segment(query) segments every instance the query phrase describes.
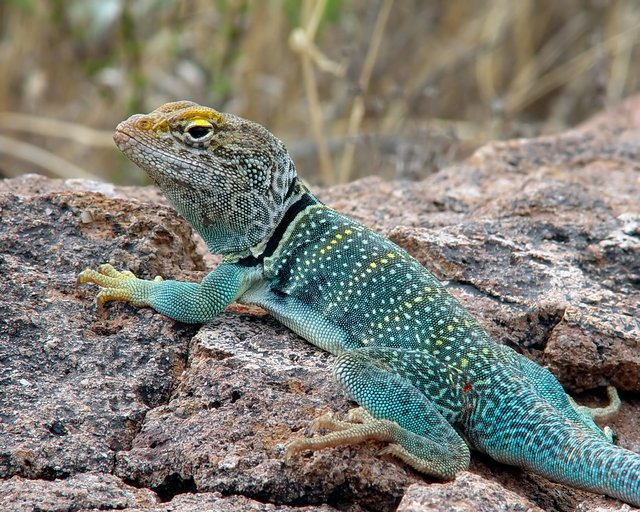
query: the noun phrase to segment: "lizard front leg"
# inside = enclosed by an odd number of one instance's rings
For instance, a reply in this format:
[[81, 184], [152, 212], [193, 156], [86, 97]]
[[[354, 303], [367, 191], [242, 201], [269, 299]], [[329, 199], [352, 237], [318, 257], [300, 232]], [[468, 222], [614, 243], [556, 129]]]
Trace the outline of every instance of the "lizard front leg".
[[81, 272], [78, 277], [77, 283], [94, 283], [101, 287], [96, 299], [99, 305], [112, 300], [118, 300], [128, 302], [137, 307], [149, 306], [172, 319], [187, 323], [205, 323], [221, 312], [227, 305], [240, 296], [255, 283], [261, 281], [261, 273], [258, 267], [246, 267], [231, 263], [222, 263], [205, 277], [201, 283], [188, 283], [170, 280], [164, 280], [159, 276], [152, 280], [139, 279], [131, 271], [119, 271], [109, 264], [101, 265], [97, 270], [87, 269]]

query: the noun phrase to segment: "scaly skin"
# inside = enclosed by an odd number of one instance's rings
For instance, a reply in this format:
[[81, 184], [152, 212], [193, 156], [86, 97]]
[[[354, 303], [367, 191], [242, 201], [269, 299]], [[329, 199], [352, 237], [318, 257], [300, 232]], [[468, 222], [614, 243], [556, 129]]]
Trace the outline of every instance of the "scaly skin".
[[[202, 235], [210, 250], [226, 257], [200, 284], [161, 280], [145, 281], [107, 265], [80, 273], [79, 282], [93, 282], [102, 287], [97, 300], [126, 300], [137, 306], [149, 306], [174, 319], [194, 323], [207, 322], [233, 301], [261, 306], [281, 322], [312, 343], [336, 355], [334, 375], [360, 407], [345, 422], [323, 416], [315, 424], [334, 431], [321, 437], [294, 440], [288, 447], [287, 458], [300, 451], [374, 439], [390, 441], [387, 451], [427, 474], [449, 480], [469, 465], [470, 448], [485, 452], [500, 462], [517, 465], [568, 485], [613, 496], [640, 507], [640, 455], [613, 445], [610, 431], [603, 432], [593, 423], [591, 411], [572, 402], [552, 374], [514, 351], [492, 341], [471, 316], [426, 269], [390, 241], [320, 203], [296, 178], [295, 168], [283, 144], [260, 125], [187, 101], [166, 104], [148, 115], [136, 115], [118, 125], [114, 139], [121, 150], [152, 177], [181, 215]], [[592, 412], [595, 417], [614, 412], [617, 396], [611, 391], [613, 407]]]

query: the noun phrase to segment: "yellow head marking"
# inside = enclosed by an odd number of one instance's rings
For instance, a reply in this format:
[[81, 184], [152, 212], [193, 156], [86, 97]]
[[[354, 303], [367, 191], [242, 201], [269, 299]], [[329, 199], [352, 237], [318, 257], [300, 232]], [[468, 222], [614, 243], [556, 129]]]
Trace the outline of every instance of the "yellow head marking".
[[198, 123], [200, 122], [219, 125], [224, 124], [224, 118], [220, 113], [212, 109], [204, 107], [187, 108], [179, 117], [179, 119], [184, 122]]
[[155, 132], [168, 130], [168, 124], [164, 118], [160, 118], [154, 119], [148, 116], [146, 116], [138, 119], [135, 123], [135, 128], [139, 131], [145, 132], [150, 131], [155, 131]]
[[187, 129], [191, 127], [198, 126], [207, 128], [212, 126], [210, 122], [207, 120], [200, 118], [196, 118], [198, 119], [194, 119], [187, 124]]

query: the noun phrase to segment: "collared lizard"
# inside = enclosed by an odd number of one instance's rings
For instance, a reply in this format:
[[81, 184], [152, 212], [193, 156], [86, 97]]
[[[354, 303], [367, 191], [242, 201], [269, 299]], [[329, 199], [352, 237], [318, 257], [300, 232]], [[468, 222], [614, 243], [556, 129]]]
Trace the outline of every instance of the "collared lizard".
[[335, 355], [334, 374], [349, 396], [360, 405], [344, 422], [325, 415], [315, 423], [334, 432], [314, 438], [298, 438], [289, 444], [287, 454], [373, 439], [391, 442], [386, 450], [419, 471], [441, 479], [451, 479], [470, 464], [470, 448], [486, 453], [500, 462], [516, 465], [568, 485], [609, 495], [640, 507], [640, 455], [614, 445], [610, 430], [599, 430], [592, 417], [613, 413], [619, 404], [615, 390], [610, 389], [611, 407], [592, 411], [571, 401], [551, 372], [505, 346], [496, 343], [430, 272], [389, 240], [321, 203], [297, 177], [296, 169], [282, 142], [259, 124], [187, 101], [166, 104], [147, 115], [137, 114], [119, 124], [113, 139], [126, 156], [147, 172], [177, 210], [203, 238], [211, 252], [224, 255], [223, 261], [198, 284], [164, 280], [140, 280], [128, 271], [120, 272], [109, 264], [81, 272], [78, 280], [99, 284], [98, 303], [117, 299], [138, 306], [149, 306], [176, 321], [205, 324], [233, 301], [260, 306], [303, 338]]

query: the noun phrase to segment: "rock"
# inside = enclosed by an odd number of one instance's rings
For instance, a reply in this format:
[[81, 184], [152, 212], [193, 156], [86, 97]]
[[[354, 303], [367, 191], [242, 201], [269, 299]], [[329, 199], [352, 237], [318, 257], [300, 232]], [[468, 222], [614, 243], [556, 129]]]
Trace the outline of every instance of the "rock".
[[112, 510], [126, 510], [130, 512], [192, 512], [196, 510], [205, 510], [209, 512], [227, 512], [231, 510], [270, 512], [329, 512], [337, 510], [327, 505], [302, 507], [279, 506], [260, 502], [241, 496], [232, 496], [226, 497], [219, 493], [184, 493], [165, 503], [160, 502], [154, 492], [130, 486], [117, 477], [107, 473], [95, 473], [90, 472], [78, 474], [62, 480], [31, 480], [16, 476], [0, 482], [0, 494], [6, 504], [11, 506], [11, 512], [66, 512]]
[[[123, 304], [114, 307], [119, 313], [97, 316], [92, 308], [93, 291], [85, 288], [76, 291], [75, 277], [81, 269], [108, 260], [130, 268], [141, 275], [172, 274], [181, 266], [183, 278], [200, 267], [202, 261], [188, 255], [194, 252], [190, 228], [165, 207], [108, 198], [98, 194], [84, 193], [48, 193], [30, 196], [0, 194], [1, 229], [0, 234], [0, 273], [13, 279], [0, 279], [0, 290], [3, 300], [0, 304], [0, 378], [2, 382], [0, 406], [0, 477], [19, 475], [30, 478], [63, 478], [82, 471], [114, 471], [114, 453], [130, 446], [147, 412], [169, 398], [174, 380], [183, 371], [189, 341], [196, 328], [175, 324], [148, 309], [132, 316], [134, 310]], [[86, 223], [86, 214], [94, 220]]]
[[308, 433], [309, 421], [322, 413], [337, 409], [329, 404], [340, 404], [339, 411], [346, 412], [349, 407], [330, 374], [332, 357], [298, 338], [271, 318], [233, 313], [225, 313], [200, 331], [192, 342], [186, 373], [175, 390], [171, 402], [147, 414], [143, 428], [130, 449], [118, 454], [115, 471], [122, 477], [154, 489], [163, 497], [170, 497], [184, 489], [218, 491], [227, 494], [241, 494], [257, 499], [268, 496], [270, 502], [303, 504], [324, 502], [342, 507], [347, 503], [357, 503], [369, 509], [392, 510], [400, 499], [405, 483], [417, 480], [416, 476], [406, 472], [391, 462], [375, 458], [375, 448], [329, 450], [310, 456], [297, 457], [288, 465], [283, 462], [284, 444], [293, 437]]
[[[12, 278], [0, 280], [0, 504], [2, 510], [91, 510], [115, 508], [131, 511], [234, 510], [466, 510], [475, 503], [473, 510], [619, 510], [618, 502], [566, 487], [474, 454], [471, 468], [452, 482], [435, 484], [400, 463], [376, 455], [382, 444], [329, 449], [283, 461], [284, 446], [293, 436], [310, 435], [310, 420], [328, 410], [343, 415], [351, 406], [330, 376], [332, 357], [307, 343], [256, 308], [233, 306], [201, 329], [177, 323], [151, 311], [113, 303], [96, 312], [94, 286], [74, 287], [77, 272], [106, 261], [147, 278], [157, 276], [198, 282], [216, 260], [204, 254], [202, 245], [153, 188], [119, 187], [82, 180], [57, 181], [30, 175], [0, 182], [0, 274]], [[618, 443], [640, 453], [640, 328], [637, 321], [640, 292], [640, 136], [640, 98], [632, 98], [624, 106], [559, 136], [488, 144], [462, 165], [442, 170], [419, 183], [367, 179], [319, 192], [325, 202], [390, 236], [432, 270], [500, 342], [506, 343], [550, 368], [571, 391], [591, 390], [611, 382], [625, 391], [621, 413], [613, 424]], [[602, 391], [580, 397], [590, 404], [602, 403]]]
[[252, 512], [338, 512], [335, 508], [325, 505], [296, 507], [298, 506], [275, 505], [249, 499], [243, 496], [224, 496], [219, 493], [201, 493], [195, 494], [187, 493], [178, 495], [169, 502], [150, 508], [137, 508], [127, 509], [128, 512], [191, 512], [195, 511], [218, 512], [241, 511]]
[[146, 510], [153, 509], [159, 503], [156, 495], [151, 491], [144, 489], [140, 489], [127, 485], [118, 478], [108, 473], [85, 472], [73, 475], [68, 478], [50, 481], [42, 479], [33, 480], [17, 476], [4, 480], [0, 480], [0, 503], [4, 503], [4, 510], [10, 510], [14, 512], [72, 512], [80, 510], [129, 510], [140, 507]]
[[543, 510], [527, 499], [495, 483], [468, 472], [463, 472], [452, 483], [427, 485], [421, 484], [413, 484], [407, 490], [396, 512], [493, 512], [501, 510], [507, 511], [538, 512], [543, 512]]

